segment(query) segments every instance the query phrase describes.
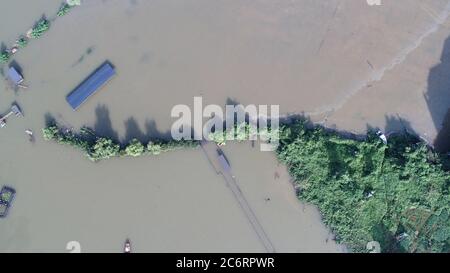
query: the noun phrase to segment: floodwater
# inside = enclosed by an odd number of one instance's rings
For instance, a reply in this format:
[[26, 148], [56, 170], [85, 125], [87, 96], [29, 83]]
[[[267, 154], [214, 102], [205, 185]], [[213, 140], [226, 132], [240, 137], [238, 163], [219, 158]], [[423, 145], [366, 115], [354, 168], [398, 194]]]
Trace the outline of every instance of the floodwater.
[[[119, 159], [93, 164], [72, 149], [43, 141], [39, 133], [49, 114], [64, 125], [76, 128], [86, 125], [124, 142], [136, 136], [143, 141], [155, 136], [166, 136], [173, 120], [170, 116], [171, 108], [178, 104], [193, 105], [193, 96], [202, 96], [205, 104], [224, 105], [230, 100], [246, 104], [279, 104], [282, 113], [305, 113], [316, 121], [345, 130], [365, 131], [367, 125], [398, 129], [405, 123], [394, 121], [399, 117], [410, 121], [409, 127], [431, 140], [438, 134], [439, 113], [432, 113], [425, 100], [429, 70], [440, 63], [443, 43], [450, 34], [448, 15], [450, 11], [449, 1], [440, 0], [418, 1], [407, 0], [383, 1], [381, 6], [370, 6], [363, 0], [236, 1], [182, 0], [89, 0], [66, 16], [57, 20], [43, 38], [33, 42], [13, 58], [22, 70], [30, 89], [16, 93], [0, 84], [0, 108], [6, 111], [15, 100], [22, 108], [26, 117], [8, 119], [8, 126], [0, 130], [0, 183], [16, 187], [17, 195], [8, 218], [0, 221], [0, 251], [22, 251], [65, 252], [68, 241], [79, 241], [84, 252], [121, 252], [125, 238], [130, 238], [136, 251], [213, 251], [265, 251], [222, 177], [213, 170], [201, 150], [175, 152], [156, 157], [133, 159]], [[297, 201], [285, 167], [278, 165], [273, 153], [261, 152], [247, 144], [235, 144], [225, 148], [238, 184], [277, 251], [302, 252], [333, 252], [346, 250], [331, 240], [331, 235], [321, 222], [319, 213], [315, 208]], [[61, 6], [59, 0], [1, 0], [6, 9], [0, 10], [0, 41], [9, 44], [45, 13], [48, 17]], [[106, 59], [116, 67], [118, 75], [75, 113], [65, 101], [66, 95]], [[24, 129], [33, 129], [38, 136], [34, 145], [28, 142]]]

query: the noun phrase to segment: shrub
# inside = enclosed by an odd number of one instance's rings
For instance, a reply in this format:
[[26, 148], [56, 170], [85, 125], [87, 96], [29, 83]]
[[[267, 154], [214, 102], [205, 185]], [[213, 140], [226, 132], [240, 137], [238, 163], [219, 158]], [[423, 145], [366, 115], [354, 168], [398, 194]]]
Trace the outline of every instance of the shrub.
[[139, 140], [135, 139], [133, 139], [128, 145], [125, 149], [126, 155], [134, 157], [136, 157], [140, 156], [144, 153], [145, 149], [145, 148]]
[[0, 53], [0, 63], [4, 63], [8, 62], [11, 56], [9, 52], [5, 51], [4, 51]]
[[19, 47], [22, 48], [26, 47], [28, 43], [28, 39], [24, 37], [20, 37], [17, 41], [18, 42], [16, 42]]
[[31, 35], [30, 33], [31, 38], [35, 38], [35, 39], [39, 38], [49, 29], [50, 25], [49, 21], [45, 20], [47, 19], [43, 19], [39, 21], [31, 31]]
[[59, 129], [56, 125], [52, 125], [47, 127], [42, 130], [43, 131], [43, 135], [44, 139], [48, 141], [51, 140], [57, 140], [58, 132], [59, 134]]
[[74, 6], [78, 6], [81, 5], [81, 0], [66, 0], [67, 4], [72, 7]]
[[88, 155], [91, 160], [96, 161], [107, 159], [118, 156], [120, 151], [120, 145], [113, 142], [113, 140], [105, 138], [98, 138], [95, 143], [92, 149]]
[[147, 146], [147, 150], [150, 154], [154, 155], [158, 155], [161, 154], [162, 150], [161, 144], [157, 143], [149, 142]]
[[70, 11], [73, 6], [74, 5], [64, 4], [63, 5], [58, 12], [57, 15], [58, 16], [60, 17], [66, 15]]

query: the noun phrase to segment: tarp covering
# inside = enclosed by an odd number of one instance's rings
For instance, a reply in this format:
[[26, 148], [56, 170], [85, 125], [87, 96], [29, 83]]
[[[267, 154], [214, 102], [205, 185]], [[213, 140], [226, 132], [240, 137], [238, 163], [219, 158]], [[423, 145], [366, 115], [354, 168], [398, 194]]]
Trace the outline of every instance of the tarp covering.
[[66, 100], [75, 111], [92, 95], [115, 75], [116, 73], [114, 69], [110, 63], [106, 62], [92, 74], [81, 84], [67, 96]]

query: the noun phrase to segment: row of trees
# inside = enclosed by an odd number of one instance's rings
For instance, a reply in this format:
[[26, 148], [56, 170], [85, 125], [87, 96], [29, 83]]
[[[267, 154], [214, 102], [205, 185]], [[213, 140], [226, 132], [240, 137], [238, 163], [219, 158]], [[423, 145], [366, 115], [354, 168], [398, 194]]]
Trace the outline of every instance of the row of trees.
[[[13, 46], [10, 48], [3, 49], [0, 53], [0, 63], [7, 63], [10, 59], [19, 49], [27, 46], [30, 39], [36, 39], [40, 38], [43, 34], [49, 30], [50, 26], [50, 21], [44, 18], [42, 18], [28, 31], [26, 35], [20, 35]], [[80, 0], [68, 0], [64, 2], [57, 13], [58, 17], [66, 15], [73, 7], [81, 4]]]
[[128, 144], [122, 145], [109, 138], [101, 137], [95, 135], [95, 132], [88, 128], [82, 128], [79, 133], [74, 133], [74, 132], [61, 129], [58, 125], [52, 125], [43, 129], [43, 133], [44, 139], [51, 141], [55, 141], [61, 144], [68, 145], [81, 150], [91, 161], [97, 161], [124, 156], [137, 157], [145, 155], [158, 155], [162, 153], [179, 149], [194, 148], [198, 147], [199, 142], [195, 141], [187, 140], [176, 141], [172, 140], [168, 141], [160, 140], [149, 143], [145, 145], [136, 139], [131, 140]]
[[279, 160], [287, 165], [291, 175], [295, 178], [299, 199], [318, 205], [323, 216], [323, 220], [335, 233], [338, 241], [344, 243], [352, 250], [358, 252], [368, 252], [367, 243], [375, 241], [381, 244], [382, 252], [450, 252], [450, 173], [448, 169], [448, 156], [438, 154], [417, 138], [409, 134], [391, 136], [387, 146], [373, 133], [369, 132], [365, 141], [360, 141], [349, 139], [319, 127], [308, 128], [303, 121], [297, 121], [281, 128], [281, 144], [277, 152]]

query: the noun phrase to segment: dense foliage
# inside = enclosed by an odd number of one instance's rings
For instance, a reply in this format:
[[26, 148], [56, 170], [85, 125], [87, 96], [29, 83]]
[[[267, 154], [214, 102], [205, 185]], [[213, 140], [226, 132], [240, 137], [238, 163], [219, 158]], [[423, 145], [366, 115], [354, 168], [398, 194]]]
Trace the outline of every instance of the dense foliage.
[[50, 25], [49, 21], [45, 19], [41, 19], [32, 29], [30, 35], [30, 37], [35, 39], [40, 38], [43, 34], [44, 33], [49, 30], [50, 26]]
[[242, 123], [236, 125], [232, 128], [226, 130], [220, 131], [216, 131], [208, 135], [209, 140], [214, 142], [220, 146], [226, 145], [227, 141], [231, 140], [240, 142], [249, 140], [254, 139], [258, 137], [263, 140], [269, 142], [273, 140], [278, 140], [279, 136], [279, 130], [273, 130], [270, 128], [258, 128], [255, 126], [248, 123]]
[[10, 58], [10, 53], [6, 51], [2, 51], [1, 53], [0, 51], [0, 63], [4, 63], [8, 62], [8, 61]]
[[133, 139], [127, 146], [125, 150], [126, 154], [133, 157], [137, 157], [142, 155], [144, 153], [145, 149], [144, 145], [138, 140], [137, 139]]
[[78, 134], [68, 130], [64, 130], [56, 125], [52, 125], [43, 129], [43, 136], [45, 140], [52, 141], [71, 146], [81, 150], [87, 157], [93, 161], [98, 161], [115, 157], [126, 156], [136, 157], [148, 154], [149, 155], [158, 155], [162, 153], [179, 149], [192, 148], [197, 148], [200, 142], [187, 140], [173, 141], [175, 140], [167, 141], [161, 140], [150, 142], [146, 145], [142, 144], [139, 140], [134, 139], [126, 145], [122, 146], [111, 139], [97, 136], [90, 128], [82, 128]]
[[68, 4], [63, 4], [57, 14], [58, 18], [59, 17], [66, 15], [71, 10], [73, 6]]
[[291, 174], [295, 179], [300, 199], [310, 202], [318, 206], [326, 224], [330, 226], [339, 241], [345, 243], [352, 251], [365, 252], [367, 244], [372, 241], [380, 242], [383, 252], [450, 252], [450, 173], [442, 168], [443, 156], [435, 153], [422, 142], [411, 135], [391, 136], [387, 146], [373, 133], [369, 133], [365, 142], [348, 139], [318, 127], [308, 129], [304, 122], [298, 121], [290, 125], [281, 127], [281, 144], [278, 150], [278, 158], [287, 165]]
[[16, 42], [19, 47], [22, 48], [26, 47], [26, 46], [28, 43], [28, 39], [25, 37], [23, 36], [19, 38], [19, 40], [18, 38]]

